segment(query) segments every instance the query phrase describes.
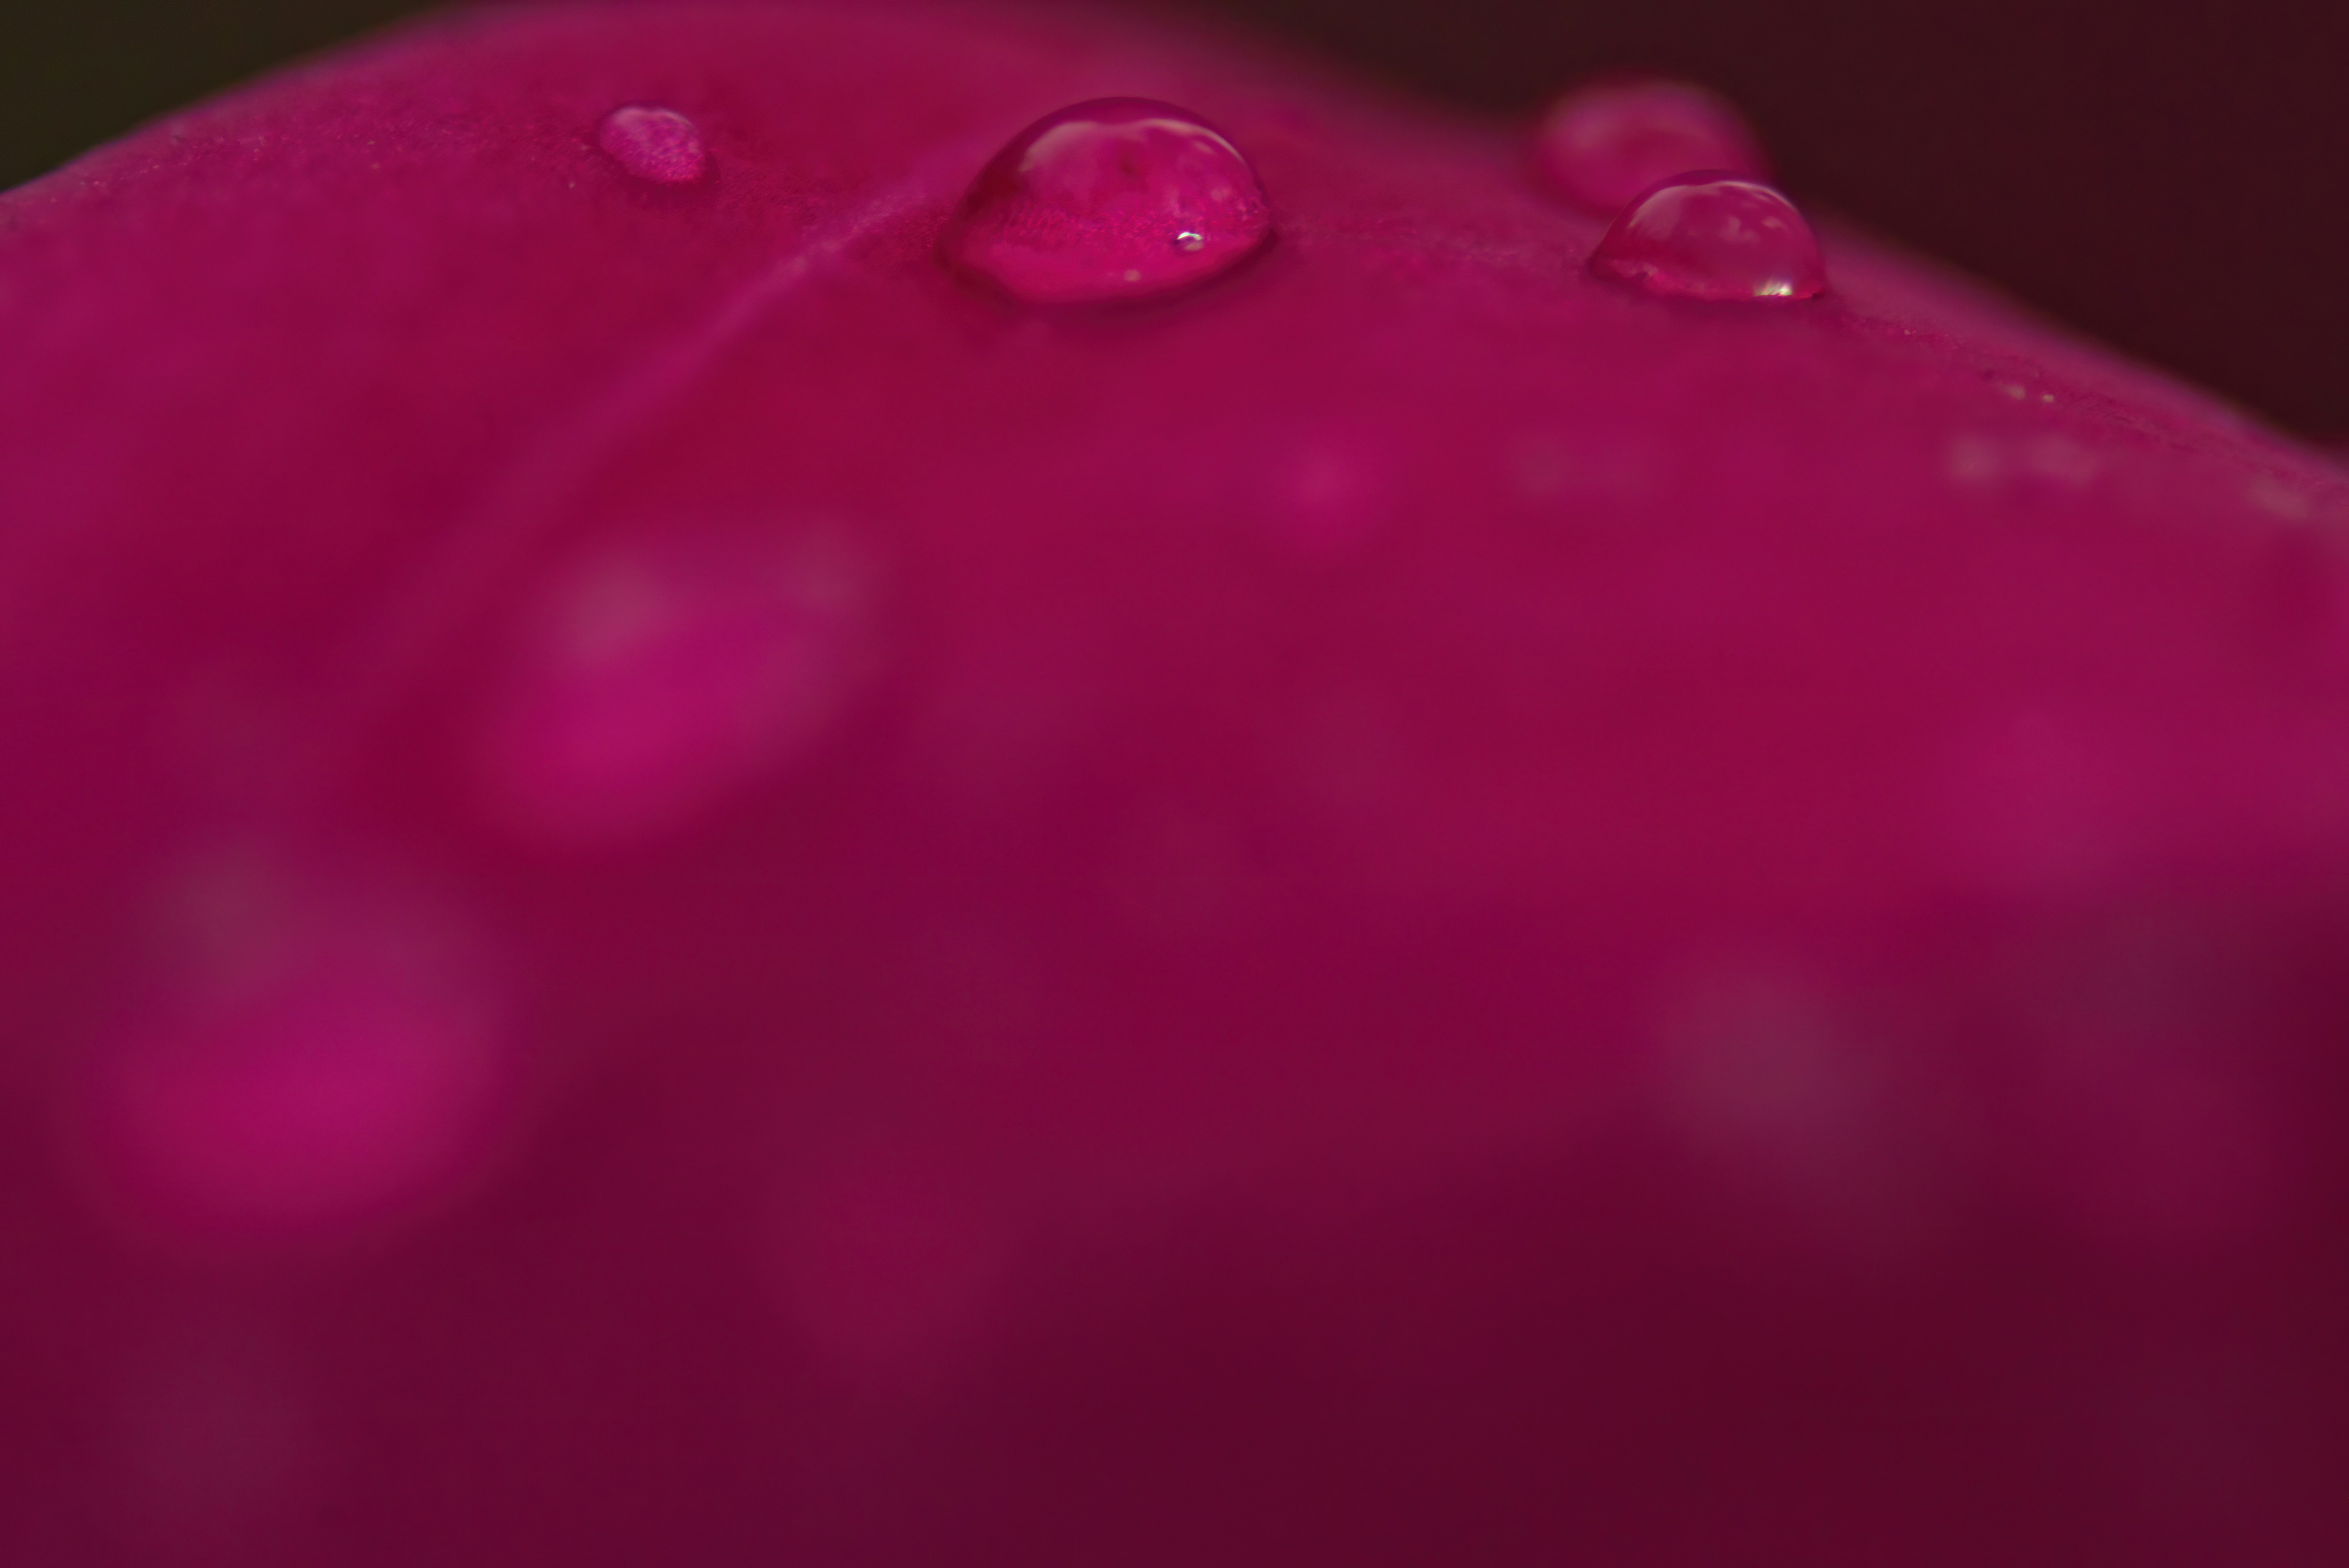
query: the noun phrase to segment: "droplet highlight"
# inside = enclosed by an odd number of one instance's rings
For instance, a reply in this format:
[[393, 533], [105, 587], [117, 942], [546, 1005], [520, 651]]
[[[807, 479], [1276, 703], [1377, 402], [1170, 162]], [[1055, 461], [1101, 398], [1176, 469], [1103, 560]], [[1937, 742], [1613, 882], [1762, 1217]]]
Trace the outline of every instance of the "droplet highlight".
[[629, 105], [612, 110], [599, 128], [597, 145], [632, 176], [655, 183], [677, 185], [695, 183], [707, 174], [709, 158], [700, 130], [691, 119], [676, 110], [649, 105]]
[[1189, 111], [1151, 99], [1112, 98], [1078, 104], [1048, 117], [1017, 136], [979, 174], [949, 224], [943, 249], [952, 265], [1032, 304], [1070, 304], [1158, 296], [1198, 284], [1230, 270], [1263, 246], [1273, 233], [1270, 211], [1255, 171], [1231, 141]]
[[1707, 301], [1810, 299], [1825, 292], [1826, 282], [1817, 245], [1808, 223], [1787, 199], [1770, 186], [1732, 172], [1707, 170], [1676, 176], [1653, 188], [1618, 214], [1591, 257], [1591, 269], [1601, 276], [1635, 284], [1653, 294]]
[[1611, 217], [1659, 181], [1695, 170], [1718, 170], [1766, 181], [1770, 170], [1757, 138], [1729, 102], [1691, 83], [1650, 79], [1605, 81], [1584, 86], [1562, 97], [1544, 117], [1537, 133], [1537, 153], [1541, 168], [1553, 185], [1574, 204], [1598, 216]]

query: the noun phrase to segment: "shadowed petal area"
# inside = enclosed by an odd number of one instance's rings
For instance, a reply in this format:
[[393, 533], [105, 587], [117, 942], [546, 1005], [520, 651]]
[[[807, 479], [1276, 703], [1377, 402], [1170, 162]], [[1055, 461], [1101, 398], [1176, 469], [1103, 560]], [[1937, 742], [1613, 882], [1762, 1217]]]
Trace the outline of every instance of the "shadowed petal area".
[[[1354, 1564], [1651, 1568], [2299, 1568], [2349, 1560], [2349, 479], [2333, 461], [1840, 223], [1804, 221], [1750, 173], [1658, 187], [1626, 217], [1678, 295], [1592, 270], [1609, 223], [1559, 198], [1516, 129], [1415, 103], [1257, 44], [1102, 6], [736, 1], [468, 7], [188, 111], [0, 201], [0, 1448], [13, 1566], [939, 1568]], [[628, 106], [689, 118], [707, 162], [683, 182], [673, 121], [612, 150], [600, 129]]]

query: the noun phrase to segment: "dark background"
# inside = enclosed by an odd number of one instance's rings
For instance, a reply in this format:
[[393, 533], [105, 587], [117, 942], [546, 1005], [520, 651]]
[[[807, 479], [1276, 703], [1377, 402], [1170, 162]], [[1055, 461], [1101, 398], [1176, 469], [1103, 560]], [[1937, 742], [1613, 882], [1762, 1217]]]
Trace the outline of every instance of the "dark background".
[[[1992, 279], [2034, 304], [2318, 438], [2349, 441], [2349, 0], [1197, 0], [1200, 8], [1245, 15], [1425, 89], [1501, 111], [1523, 111], [1577, 74], [1628, 65], [1686, 74], [1726, 90], [1756, 119], [1791, 190]], [[42, 5], [0, 14], [0, 185], [28, 178], [150, 115], [420, 6], [402, 0], [74, 0]]]

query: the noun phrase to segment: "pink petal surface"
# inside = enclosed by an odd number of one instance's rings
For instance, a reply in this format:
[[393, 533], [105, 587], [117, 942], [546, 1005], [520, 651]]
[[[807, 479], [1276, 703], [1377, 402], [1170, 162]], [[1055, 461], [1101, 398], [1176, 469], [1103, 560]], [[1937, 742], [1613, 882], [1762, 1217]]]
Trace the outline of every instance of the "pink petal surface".
[[[2344, 1552], [2349, 871], [2349, 484], [2330, 462], [1832, 222], [1820, 226], [1830, 296], [1761, 306], [1660, 301], [1589, 274], [1601, 225], [1544, 193], [1515, 139], [1235, 44], [1090, 12], [688, 5], [514, 8], [426, 26], [165, 122], [0, 201], [0, 697], [13, 742], [0, 787], [5, 1379], [12, 1563], [2319, 1563]], [[1278, 238], [1252, 265], [1177, 297], [1111, 314], [1023, 309], [955, 275], [938, 244], [972, 177], [1039, 116], [1105, 96], [1180, 103], [1224, 130], [1260, 173]], [[222, 856], [324, 893], [273, 924], [254, 981], [183, 891]], [[632, 175], [598, 135], [623, 105], [690, 119], [709, 161], [689, 183]]]

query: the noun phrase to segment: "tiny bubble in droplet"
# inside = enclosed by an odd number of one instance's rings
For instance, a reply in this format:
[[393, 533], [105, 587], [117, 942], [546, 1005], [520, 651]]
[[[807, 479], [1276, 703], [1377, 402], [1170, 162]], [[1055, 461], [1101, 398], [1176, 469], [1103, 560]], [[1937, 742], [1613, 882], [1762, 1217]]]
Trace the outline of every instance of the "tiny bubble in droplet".
[[1672, 177], [1656, 186], [1619, 212], [1591, 256], [1591, 269], [1602, 276], [1639, 284], [1653, 294], [1709, 301], [1808, 300], [1825, 292], [1826, 279], [1816, 240], [1799, 211], [1775, 189], [1733, 172], [1701, 170]]
[[1044, 119], [1015, 138], [980, 171], [948, 226], [942, 251], [952, 265], [1029, 304], [1061, 304], [1152, 296], [1190, 287], [1228, 271], [1266, 244], [1273, 232], [1270, 212], [1252, 168], [1228, 139], [1185, 109], [1145, 99], [1116, 98], [1078, 104]]
[[708, 170], [707, 145], [693, 120], [673, 109], [655, 106], [631, 105], [614, 109], [603, 121], [597, 136], [598, 146], [632, 176], [657, 184], [688, 184], [699, 181]]

